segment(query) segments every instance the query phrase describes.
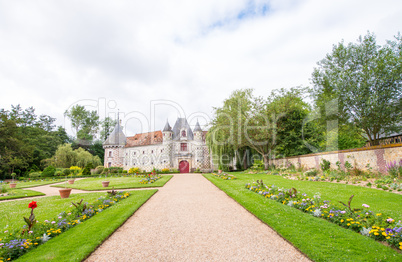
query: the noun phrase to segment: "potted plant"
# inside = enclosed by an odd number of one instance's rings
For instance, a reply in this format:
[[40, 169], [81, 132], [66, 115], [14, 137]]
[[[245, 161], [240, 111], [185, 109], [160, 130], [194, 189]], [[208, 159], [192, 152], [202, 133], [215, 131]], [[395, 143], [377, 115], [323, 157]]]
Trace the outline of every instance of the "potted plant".
[[[73, 189], [69, 188], [66, 187], [67, 183], [66, 182], [64, 188], [60, 189], [59, 192], [61, 198], [69, 198], [70, 193], [71, 195], [71, 190]], [[66, 178], [67, 180], [67, 177]]]
[[104, 187], [108, 187], [110, 182], [111, 181], [102, 181], [102, 186]]
[[8, 184], [10, 185], [10, 188], [15, 188], [16, 187], [16, 183], [14, 183], [14, 178], [16, 175], [16, 173], [13, 173], [11, 174], [12, 178], [12, 183]]

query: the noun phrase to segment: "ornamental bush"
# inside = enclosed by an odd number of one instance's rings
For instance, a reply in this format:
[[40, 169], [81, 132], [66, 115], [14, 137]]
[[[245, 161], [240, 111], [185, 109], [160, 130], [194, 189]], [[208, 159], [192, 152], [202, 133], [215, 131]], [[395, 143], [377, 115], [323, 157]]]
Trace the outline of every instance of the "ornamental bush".
[[42, 175], [44, 177], [50, 177], [54, 176], [55, 172], [56, 172], [56, 168], [50, 165], [51, 166], [49, 166], [43, 170]]

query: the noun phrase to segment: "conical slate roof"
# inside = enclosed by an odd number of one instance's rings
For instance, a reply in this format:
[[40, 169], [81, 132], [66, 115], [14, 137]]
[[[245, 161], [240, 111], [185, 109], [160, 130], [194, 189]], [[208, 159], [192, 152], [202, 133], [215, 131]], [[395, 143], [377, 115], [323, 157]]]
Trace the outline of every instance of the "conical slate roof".
[[163, 132], [170, 131], [172, 131], [172, 129], [168, 122], [169, 121], [167, 121], [165, 126], [163, 130]]
[[113, 131], [106, 140], [103, 144], [104, 145], [124, 146], [125, 146], [126, 142], [126, 137], [124, 134], [120, 125], [120, 123], [117, 123]]
[[202, 130], [200, 126], [198, 120], [193, 131], [194, 132], [202, 132]]

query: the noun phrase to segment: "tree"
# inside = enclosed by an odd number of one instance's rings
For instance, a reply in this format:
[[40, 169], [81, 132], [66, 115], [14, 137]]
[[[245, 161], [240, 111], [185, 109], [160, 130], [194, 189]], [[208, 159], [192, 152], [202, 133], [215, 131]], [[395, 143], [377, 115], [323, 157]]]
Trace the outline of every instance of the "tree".
[[400, 34], [396, 36], [394, 41], [389, 41], [383, 46], [377, 45], [375, 35], [369, 33], [365, 36], [359, 38], [357, 43], [350, 43], [346, 45], [342, 42], [334, 46], [332, 52], [319, 62], [312, 75], [313, 88], [312, 93], [317, 105], [322, 110], [326, 103], [334, 99], [338, 100], [338, 107], [334, 115], [342, 124], [350, 123], [364, 132], [368, 140], [374, 145], [378, 145], [380, 136], [389, 134], [393, 132], [402, 132], [402, 87], [402, 38]]
[[23, 169], [28, 167], [32, 155], [33, 147], [24, 143], [18, 130], [17, 122], [9, 117], [8, 112], [4, 110], [1, 110], [0, 115], [0, 170], [4, 173], [13, 173], [15, 169]]
[[212, 126], [207, 134], [207, 142], [213, 154], [213, 159], [215, 160], [215, 164], [220, 164], [225, 169], [235, 155], [238, 160], [243, 160], [243, 167], [246, 168], [248, 164], [243, 154], [246, 152], [247, 144], [246, 138], [242, 128], [248, 117], [251, 109], [252, 93], [252, 89], [245, 89], [243, 90], [237, 90], [233, 92], [229, 98], [225, 100], [221, 108], [214, 108], [215, 112], [215, 117], [211, 123]]
[[92, 141], [93, 137], [97, 131], [99, 124], [99, 117], [96, 111], [90, 111], [86, 110], [84, 106], [75, 105], [69, 111], [65, 111], [65, 115], [71, 120], [71, 124], [76, 130], [76, 135], [78, 140], [81, 140], [79, 144], [84, 143], [88, 144], [88, 142]]
[[106, 117], [102, 122], [101, 120], [101, 125], [102, 129], [100, 135], [101, 136], [100, 139], [101, 141], [105, 141], [113, 130], [114, 127], [117, 123], [117, 121], [110, 118], [111, 117]]

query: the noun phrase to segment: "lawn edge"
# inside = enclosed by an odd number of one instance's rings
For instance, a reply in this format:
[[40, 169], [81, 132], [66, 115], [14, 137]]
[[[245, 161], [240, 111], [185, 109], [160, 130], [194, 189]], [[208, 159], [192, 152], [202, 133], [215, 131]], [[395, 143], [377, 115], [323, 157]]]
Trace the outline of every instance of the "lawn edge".
[[204, 176], [209, 174], [203, 174], [203, 177], [209, 181], [210, 183], [222, 192], [227, 196], [234, 201], [241, 207], [249, 213], [256, 218], [261, 222], [267, 226], [277, 234], [277, 235], [288, 243], [303, 255], [303, 256], [312, 261], [315, 261], [303, 252], [291, 242], [288, 240], [273, 228], [268, 224], [258, 217], [257, 216], [242, 205], [224, 191], [217, 186], [210, 180], [206, 177]]
[[[115, 190], [135, 189], [141, 189], [146, 188], [144, 189], [153, 188], [161, 188], [165, 186], [171, 179], [174, 176], [172, 175], [168, 175], [166, 176], [170, 176], [166, 182], [162, 185], [158, 186], [152, 185], [155, 183], [149, 184], [145, 185], [147, 186], [136, 187], [118, 188], [114, 187]], [[112, 188], [102, 189], [86, 189], [76, 188], [72, 188], [72, 189], [85, 191], [92, 192], [99, 191], [103, 191], [112, 190]], [[64, 186], [56, 186], [54, 185], [50, 187], [59, 188], [64, 188]]]
[[159, 190], [157, 189], [153, 189], [156, 191], [144, 202], [129, 216], [110, 234], [104, 239], [99, 244], [99, 245], [95, 247], [93, 251], [91, 252], [85, 257], [80, 261], [82, 261], [86, 260], [89, 257], [106, 241], [119, 229], [137, 212], [152, 198], [155, 194], [159, 192]]

